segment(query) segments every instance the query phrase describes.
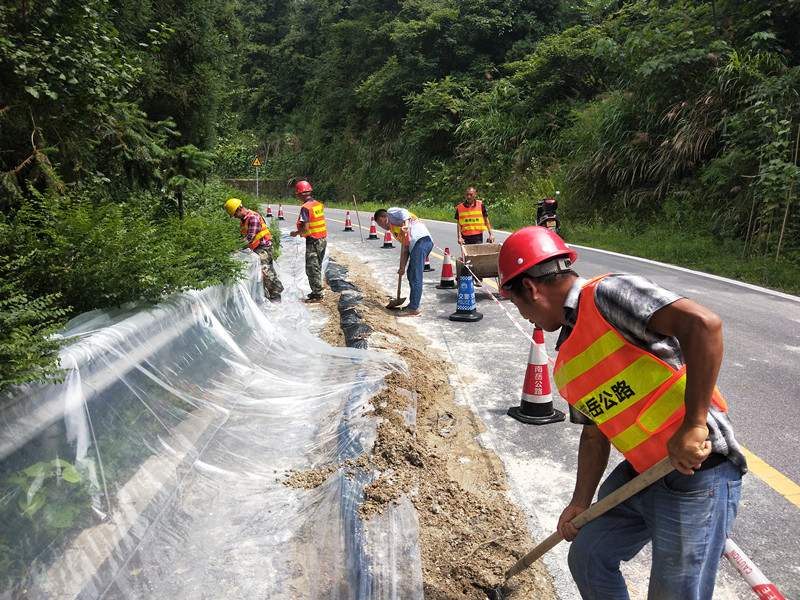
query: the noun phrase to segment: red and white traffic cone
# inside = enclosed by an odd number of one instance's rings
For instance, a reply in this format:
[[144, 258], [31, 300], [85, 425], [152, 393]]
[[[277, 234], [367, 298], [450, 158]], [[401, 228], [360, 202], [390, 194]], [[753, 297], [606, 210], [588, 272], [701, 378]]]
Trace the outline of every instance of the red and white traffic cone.
[[278, 215], [278, 220], [285, 220], [285, 218], [284, 213], [282, 208], [282, 204], [279, 204]]
[[423, 271], [424, 270], [426, 272], [433, 271], [433, 269], [430, 263], [430, 261], [429, 254], [426, 258]]
[[269, 202], [268, 205], [266, 217], [268, 218], [272, 218], [273, 216], [272, 212], [271, 205]]
[[391, 232], [386, 230], [384, 238], [384, 242], [382, 246], [382, 248], [394, 248], [394, 246], [392, 242], [392, 239]]
[[452, 261], [450, 255], [449, 248], [445, 248], [444, 256], [441, 274], [440, 284], [436, 286], [439, 289], [451, 289], [456, 288]]
[[725, 558], [733, 565], [751, 588], [761, 600], [786, 600], [785, 598], [754, 564], [748, 556], [729, 538], [727, 538], [724, 553]]
[[347, 211], [345, 224], [344, 231], [353, 231], [353, 229], [349, 211]]
[[554, 409], [550, 383], [550, 378], [547, 355], [544, 346], [544, 339], [543, 330], [535, 327], [533, 335], [533, 341], [529, 353], [528, 364], [524, 381], [520, 406], [508, 408], [507, 414], [520, 422], [539, 425], [564, 421], [565, 417], [564, 413]]
[[378, 235], [377, 234], [376, 224], [374, 218], [375, 217], [371, 217], [371, 224], [369, 232], [368, 239], [379, 239]]

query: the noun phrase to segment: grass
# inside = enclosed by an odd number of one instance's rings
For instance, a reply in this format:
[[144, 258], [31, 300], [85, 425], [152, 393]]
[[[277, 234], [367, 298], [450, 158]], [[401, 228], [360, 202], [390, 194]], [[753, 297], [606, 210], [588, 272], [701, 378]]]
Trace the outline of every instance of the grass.
[[742, 258], [743, 243], [733, 240], [721, 240], [714, 237], [676, 229], [665, 225], [644, 224], [622, 227], [613, 224], [583, 223], [571, 223], [565, 237], [570, 242], [654, 260], [745, 282], [792, 294], [800, 294], [800, 261], [795, 253], [786, 253], [776, 262], [774, 256]]

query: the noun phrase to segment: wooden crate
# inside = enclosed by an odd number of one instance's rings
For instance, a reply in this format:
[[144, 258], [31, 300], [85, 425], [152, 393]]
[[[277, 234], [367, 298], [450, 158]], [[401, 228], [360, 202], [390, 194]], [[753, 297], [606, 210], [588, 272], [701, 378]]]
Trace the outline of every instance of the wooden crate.
[[473, 274], [479, 277], [498, 277], [497, 262], [502, 244], [496, 243], [484, 243], [486, 244], [461, 245], [463, 255], [461, 259], [455, 258], [456, 268], [455, 276], [459, 278], [463, 259], [466, 260]]

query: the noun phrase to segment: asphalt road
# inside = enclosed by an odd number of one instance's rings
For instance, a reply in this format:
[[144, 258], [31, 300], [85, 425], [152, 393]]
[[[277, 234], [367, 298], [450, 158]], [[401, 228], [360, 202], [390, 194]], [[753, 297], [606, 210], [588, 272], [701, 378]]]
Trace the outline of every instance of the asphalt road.
[[[800, 531], [800, 434], [800, 405], [795, 400], [800, 384], [800, 298], [673, 266], [578, 246], [576, 269], [584, 278], [615, 271], [644, 275], [715, 310], [723, 319], [725, 355], [718, 384], [730, 410], [739, 443], [750, 453], [751, 472], [745, 476], [739, 514], [731, 537], [786, 598], [800, 598], [800, 544], [794, 532]], [[459, 369], [452, 383], [461, 401], [470, 404], [487, 429], [480, 439], [503, 459], [511, 487], [510, 496], [524, 510], [532, 536], [540, 540], [551, 533], [572, 492], [579, 428], [566, 422], [540, 426], [524, 425], [506, 415], [508, 407], [518, 406], [531, 342], [514, 323], [531, 333], [532, 325], [523, 322], [509, 301], [496, 302], [487, 291], [498, 297], [495, 282], [488, 280], [485, 289], [475, 288], [475, 296], [482, 321], [461, 324], [448, 319], [456, 309], [457, 290], [438, 290], [444, 247], [454, 256], [460, 255], [454, 224], [426, 220], [435, 244], [431, 258], [432, 272], [426, 273], [421, 318], [409, 320]], [[379, 240], [368, 240], [371, 215], [350, 210], [354, 232], [344, 232], [345, 210], [326, 208], [330, 249], [351, 253], [373, 269], [377, 281], [387, 290], [387, 300], [396, 293], [398, 249], [383, 249], [383, 231], [378, 229]], [[748, 599], [756, 595], [726, 560], [722, 560], [714, 600]], [[561, 544], [543, 558], [563, 599], [579, 598], [566, 568], [566, 544]], [[649, 557], [646, 551], [624, 567], [632, 598], [645, 598]], [[285, 204], [284, 234], [293, 228], [299, 208]], [[556, 333], [546, 335], [546, 348], [552, 360]], [[554, 407], [566, 412], [566, 403], [554, 392]], [[497, 243], [505, 240], [509, 233], [496, 232]], [[272, 205], [273, 216], [277, 216], [277, 206]]]

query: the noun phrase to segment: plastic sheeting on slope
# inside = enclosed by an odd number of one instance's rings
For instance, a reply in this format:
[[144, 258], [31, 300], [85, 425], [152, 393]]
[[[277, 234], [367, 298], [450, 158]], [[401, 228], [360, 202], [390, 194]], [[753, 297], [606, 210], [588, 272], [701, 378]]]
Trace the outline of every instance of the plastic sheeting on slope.
[[416, 514], [408, 499], [364, 524], [357, 516], [365, 485], [375, 474], [350, 466], [341, 467], [316, 488], [300, 491], [282, 483], [289, 472], [333, 467], [370, 450], [375, 437], [376, 420], [363, 416], [389, 370], [404, 368], [383, 356], [362, 349], [330, 347], [307, 332], [308, 311], [300, 302], [263, 303], [257, 258], [250, 254], [251, 281], [231, 288], [218, 287], [176, 295], [156, 307], [128, 312], [94, 312], [72, 322], [68, 335], [80, 338], [62, 351], [62, 365], [69, 369], [65, 383], [25, 389], [2, 401], [0, 445], [0, 586], [2, 598], [313, 598], [422, 598]]

